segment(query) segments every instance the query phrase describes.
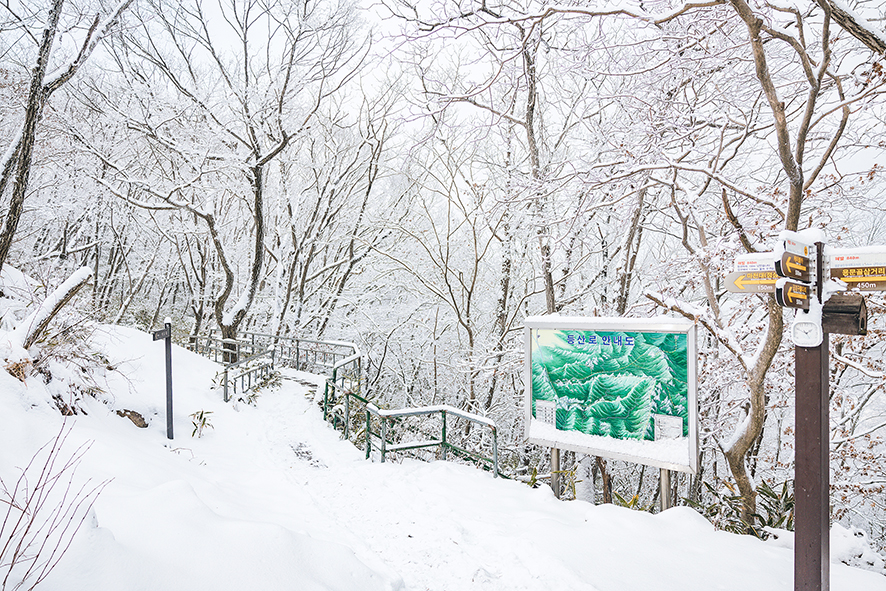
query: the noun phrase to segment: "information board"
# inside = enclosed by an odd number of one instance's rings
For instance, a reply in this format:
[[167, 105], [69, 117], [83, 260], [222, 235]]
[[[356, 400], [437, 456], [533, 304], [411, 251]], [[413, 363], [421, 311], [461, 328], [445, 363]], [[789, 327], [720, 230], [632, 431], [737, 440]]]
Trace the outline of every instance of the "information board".
[[697, 466], [696, 330], [693, 323], [671, 319], [579, 318], [545, 316], [528, 318], [525, 325], [526, 354], [525, 363], [526, 419], [528, 440], [532, 443], [675, 470], [695, 473]]

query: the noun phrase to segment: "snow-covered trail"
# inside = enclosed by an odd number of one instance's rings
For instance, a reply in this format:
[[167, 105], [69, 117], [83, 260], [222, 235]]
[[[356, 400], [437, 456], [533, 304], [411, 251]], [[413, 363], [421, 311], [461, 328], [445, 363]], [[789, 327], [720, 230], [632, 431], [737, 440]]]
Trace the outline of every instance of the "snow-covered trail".
[[[471, 590], [704, 591], [719, 590], [792, 591], [792, 550], [773, 544], [717, 531], [693, 510], [678, 507], [656, 516], [623, 508], [557, 501], [547, 488], [534, 489], [469, 467], [443, 462], [373, 463], [324, 423], [305, 387], [287, 379], [277, 389], [261, 393], [256, 406], [224, 404], [210, 384], [218, 366], [177, 348], [174, 356], [176, 440], [166, 441], [163, 411], [162, 349], [136, 330], [114, 329], [107, 338], [118, 371], [106, 377], [112, 402], [91, 401], [75, 422], [71, 441], [94, 441], [79, 471], [97, 480], [113, 478], [94, 507], [94, 515], [42, 589], [58, 591], [201, 590], [365, 590], [444, 591]], [[0, 435], [0, 449], [13, 449], [22, 454], [53, 432], [52, 413], [26, 401], [37, 396], [37, 383], [18, 390], [19, 403], [0, 402], [14, 425]], [[886, 577], [834, 564], [831, 588], [835, 591], [886, 591]], [[212, 426], [202, 438], [192, 438], [188, 413], [210, 410]], [[138, 429], [109, 409], [135, 409], [152, 420], [148, 429]], [[1, 377], [3, 387], [19, 384]]]
[[[611, 506], [593, 506], [582, 502], [564, 503], [555, 499], [548, 488], [531, 489], [520, 483], [493, 478], [490, 474], [453, 463], [408, 461], [401, 464], [366, 462], [361, 451], [342, 441], [320, 421], [320, 412], [290, 383], [259, 402], [268, 411], [260, 413], [269, 451], [292, 485], [309, 497], [302, 506], [319, 518], [312, 531], [335, 535], [346, 545], [373, 551], [381, 562], [400, 575], [409, 591], [468, 589], [503, 590], [565, 589], [594, 591], [639, 590], [729, 589], [792, 590], [792, 550], [715, 530], [704, 518], [688, 508], [676, 508], [657, 516]], [[834, 590], [886, 589], [886, 579], [835, 564]]]

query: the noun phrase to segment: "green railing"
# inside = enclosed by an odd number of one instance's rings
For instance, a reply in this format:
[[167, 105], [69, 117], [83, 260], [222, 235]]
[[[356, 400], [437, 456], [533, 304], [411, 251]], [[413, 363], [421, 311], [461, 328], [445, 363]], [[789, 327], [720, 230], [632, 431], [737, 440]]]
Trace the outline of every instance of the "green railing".
[[[356, 437], [355, 444], [364, 436], [367, 459], [371, 458], [373, 449], [379, 450], [382, 463], [386, 461], [388, 454], [438, 447], [443, 461], [451, 454], [474, 462], [500, 476], [496, 424], [489, 419], [445, 405], [409, 409], [383, 410], [367, 398], [364, 387], [362, 354], [354, 344], [340, 341], [324, 341], [251, 332], [242, 332], [239, 339], [221, 339], [214, 337], [191, 337], [191, 349], [227, 366], [222, 377], [226, 402], [231, 394], [243, 393], [266, 380], [275, 366], [288, 367], [326, 376], [322, 405], [323, 419], [342, 431], [345, 439]], [[447, 433], [450, 418], [460, 419], [489, 429], [492, 455], [486, 456], [454, 444]], [[412, 431], [417, 433], [420, 429], [407, 429], [403, 422], [410, 417], [427, 417], [439, 414], [438, 434], [428, 439], [416, 441], [402, 441]], [[433, 421], [423, 421], [421, 429], [425, 431]]]
[[344, 438], [350, 439], [352, 401], [365, 406], [370, 401], [362, 395], [362, 356], [358, 353], [349, 357], [343, 358], [332, 367], [331, 374], [326, 380], [323, 403], [323, 418], [327, 421], [332, 420], [333, 426], [342, 429]]
[[189, 336], [188, 349], [204, 356], [215, 362], [228, 365], [239, 361], [245, 357], [251, 357], [268, 348], [247, 340], [233, 339], [224, 339], [211, 336]]
[[224, 400], [226, 403], [232, 398], [231, 394], [244, 394], [255, 387], [264, 383], [269, 379], [274, 369], [275, 348], [271, 347], [267, 348], [260, 348], [260, 344], [254, 342], [235, 339], [221, 339], [209, 336], [192, 336], [189, 340], [188, 349], [225, 366], [221, 376]]
[[[366, 458], [370, 458], [374, 448], [380, 452], [381, 463], [385, 462], [388, 453], [439, 447], [442, 459], [447, 461], [449, 453], [478, 462], [486, 469], [490, 469], [495, 477], [500, 476], [498, 457], [497, 428], [492, 420], [465, 412], [447, 405], [430, 406], [412, 409], [384, 410], [371, 403], [366, 404], [365, 444]], [[447, 437], [448, 419], [450, 415], [490, 429], [492, 453], [490, 458], [455, 445]], [[440, 413], [440, 423], [439, 436], [424, 440], [400, 442], [388, 441], [388, 424], [408, 417], [433, 415]], [[372, 417], [376, 418], [377, 430], [373, 430]], [[378, 442], [373, 444], [374, 437]]]

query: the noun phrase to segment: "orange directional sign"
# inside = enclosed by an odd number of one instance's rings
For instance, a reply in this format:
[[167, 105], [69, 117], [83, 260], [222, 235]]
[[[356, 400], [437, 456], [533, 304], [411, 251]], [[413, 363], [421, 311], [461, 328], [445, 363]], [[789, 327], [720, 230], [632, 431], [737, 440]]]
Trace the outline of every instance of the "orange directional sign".
[[785, 252], [776, 266], [776, 271], [781, 276], [805, 282], [811, 281], [811, 268], [810, 259], [801, 255]]
[[837, 279], [846, 283], [849, 289], [857, 289], [861, 291], [881, 291], [886, 290], [886, 249], [879, 247], [873, 248], [869, 247], [864, 249], [834, 249], [834, 253], [829, 258], [830, 278]]
[[886, 266], [880, 266], [878, 267], [858, 267], [832, 268], [830, 274], [832, 279], [838, 279], [846, 283], [849, 289], [857, 289], [861, 291], [879, 291], [886, 290]]
[[771, 293], [775, 291], [775, 284], [779, 277], [774, 271], [737, 271], [726, 275], [726, 289], [731, 292], [738, 293]]
[[786, 281], [783, 286], [775, 290], [776, 301], [780, 306], [808, 310], [810, 305], [811, 286], [805, 284]]

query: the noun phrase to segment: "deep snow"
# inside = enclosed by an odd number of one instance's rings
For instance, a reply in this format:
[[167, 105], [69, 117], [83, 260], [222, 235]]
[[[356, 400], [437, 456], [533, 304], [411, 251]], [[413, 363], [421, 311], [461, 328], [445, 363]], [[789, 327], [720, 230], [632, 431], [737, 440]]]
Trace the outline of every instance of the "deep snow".
[[[548, 488], [535, 489], [464, 466], [441, 462], [372, 463], [324, 423], [305, 386], [286, 378], [277, 389], [262, 392], [255, 406], [225, 404], [211, 381], [220, 367], [174, 346], [175, 441], [166, 440], [163, 345], [135, 329], [104, 327], [95, 338], [116, 370], [95, 376], [105, 392], [83, 404], [87, 414], [66, 419], [71, 429], [65, 448], [70, 454], [82, 442], [93, 442], [77, 470], [77, 479], [110, 480], [66, 555], [40, 589], [60, 591], [199, 590], [486, 590], [656, 590], [705, 591], [720, 590], [791, 591], [793, 557], [789, 538], [770, 542], [716, 531], [705, 519], [689, 508], [675, 508], [657, 515], [616, 507], [557, 501]], [[0, 370], [0, 475], [8, 484], [36, 450], [59, 431], [63, 420], [50, 401], [62, 379], [45, 384], [38, 374], [23, 382]], [[886, 577], [833, 563], [831, 588], [835, 591], [886, 591]], [[191, 412], [210, 411], [211, 428], [200, 438], [191, 437]], [[147, 429], [140, 429], [113, 411], [136, 410], [151, 421]], [[851, 539], [842, 536], [834, 549], [841, 554], [853, 552]], [[319, 380], [302, 373], [300, 380]]]

